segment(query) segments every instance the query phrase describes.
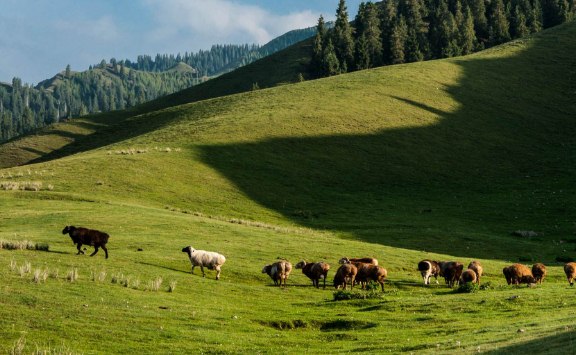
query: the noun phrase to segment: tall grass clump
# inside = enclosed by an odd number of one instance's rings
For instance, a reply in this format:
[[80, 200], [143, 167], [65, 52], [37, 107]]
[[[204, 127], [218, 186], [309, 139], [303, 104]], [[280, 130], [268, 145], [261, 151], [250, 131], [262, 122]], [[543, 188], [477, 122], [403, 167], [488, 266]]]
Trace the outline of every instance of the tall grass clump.
[[0, 240], [0, 249], [13, 250], [34, 250], [49, 251], [49, 245], [45, 243], [35, 243], [31, 241], [26, 240], [16, 241]]
[[45, 282], [48, 277], [49, 273], [48, 270], [44, 269], [44, 270], [39, 269], [35, 269], [33, 278], [33, 282], [36, 283]]
[[176, 287], [177, 281], [173, 280], [169, 282], [168, 292], [174, 292]]
[[17, 268], [17, 262], [13, 259], [11, 259], [10, 264], [10, 269], [11, 271], [15, 271]]
[[22, 277], [27, 274], [31, 272], [32, 267], [30, 262], [26, 262], [18, 268], [19, 273], [21, 277]]
[[79, 276], [78, 269], [76, 268], [74, 268], [68, 271], [66, 279], [71, 282], [76, 282]]
[[149, 290], [154, 291], [158, 291], [161, 287], [163, 281], [162, 277], [157, 277], [156, 279], [149, 281], [148, 288]]
[[22, 335], [14, 344], [8, 351], [8, 354], [13, 355], [19, 355], [24, 354], [25, 344], [26, 346], [26, 340], [24, 335]]

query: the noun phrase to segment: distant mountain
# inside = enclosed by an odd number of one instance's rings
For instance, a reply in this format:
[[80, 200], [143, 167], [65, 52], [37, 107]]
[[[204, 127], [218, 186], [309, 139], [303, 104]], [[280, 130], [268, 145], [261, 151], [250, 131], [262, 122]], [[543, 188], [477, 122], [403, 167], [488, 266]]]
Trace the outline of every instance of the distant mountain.
[[70, 67], [51, 78], [40, 82], [34, 87], [24, 83], [18, 78], [14, 78], [11, 83], [0, 83], [0, 142], [10, 139], [61, 120], [93, 113], [125, 109], [190, 87], [248, 64], [285, 48], [314, 35], [315, 27], [291, 31], [274, 39], [263, 46], [253, 45], [215, 45], [209, 50], [200, 51], [196, 53], [158, 54], [154, 57], [147, 55], [139, 55], [135, 61], [110, 59], [109, 61], [104, 60], [82, 72], [72, 71]]

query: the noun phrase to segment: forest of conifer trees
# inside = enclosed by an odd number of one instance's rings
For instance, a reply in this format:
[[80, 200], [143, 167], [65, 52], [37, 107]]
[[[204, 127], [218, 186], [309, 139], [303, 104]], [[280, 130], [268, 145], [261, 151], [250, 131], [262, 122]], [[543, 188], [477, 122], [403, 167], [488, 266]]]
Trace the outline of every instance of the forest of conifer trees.
[[359, 7], [357, 15], [352, 25], [349, 21], [345, 0], [340, 0], [336, 13], [336, 20], [333, 30], [327, 31], [323, 17], [319, 18], [316, 36], [314, 40], [311, 71], [317, 77], [328, 76], [385, 65], [397, 64], [464, 55], [509, 41], [574, 19], [576, 15], [575, 0], [388, 0], [376, 3], [362, 2]]

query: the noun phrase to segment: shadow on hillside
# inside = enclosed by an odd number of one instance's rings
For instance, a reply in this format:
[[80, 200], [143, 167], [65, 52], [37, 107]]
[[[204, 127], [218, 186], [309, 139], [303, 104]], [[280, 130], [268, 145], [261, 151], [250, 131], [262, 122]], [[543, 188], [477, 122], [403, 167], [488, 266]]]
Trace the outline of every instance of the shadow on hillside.
[[[576, 91], [566, 76], [568, 71], [574, 75], [573, 49], [558, 47], [554, 40], [558, 37], [569, 38], [572, 32], [565, 26], [512, 57], [457, 61], [463, 73], [458, 85], [446, 89], [460, 105], [455, 112], [443, 112], [401, 93], [393, 98], [440, 116], [439, 125], [382, 131], [373, 135], [329, 136], [306, 138], [281, 138], [246, 144], [203, 146], [203, 160], [226, 176], [254, 201], [306, 227], [326, 229], [362, 240], [396, 247], [482, 258], [495, 258], [502, 248], [509, 249], [511, 240], [507, 235], [514, 229], [545, 229], [557, 223], [558, 233], [568, 233], [575, 210], [572, 184], [566, 182], [573, 176], [576, 163], [574, 153], [576, 131], [573, 120], [576, 115], [569, 93]], [[545, 200], [534, 196], [534, 191], [549, 191], [557, 188], [565, 191], [564, 195]], [[506, 239], [496, 243], [471, 237], [464, 241], [470, 230], [477, 230], [479, 234]]]
[[496, 350], [484, 352], [486, 354], [490, 354], [494, 355], [499, 354], [508, 354], [506, 355], [519, 354], [523, 355], [527, 354], [573, 354], [576, 344], [576, 332], [571, 331], [569, 332], [564, 332], [556, 335], [544, 337], [526, 342], [501, 348]]

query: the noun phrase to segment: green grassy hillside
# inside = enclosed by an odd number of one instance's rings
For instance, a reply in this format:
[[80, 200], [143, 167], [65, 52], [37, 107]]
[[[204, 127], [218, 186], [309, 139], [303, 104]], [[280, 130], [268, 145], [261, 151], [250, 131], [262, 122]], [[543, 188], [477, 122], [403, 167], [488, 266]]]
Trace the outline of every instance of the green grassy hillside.
[[[0, 191], [0, 238], [48, 243], [52, 252], [0, 250], [0, 273], [5, 281], [0, 296], [3, 312], [0, 346], [9, 350], [25, 340], [27, 349], [65, 348], [73, 352], [256, 352], [273, 353], [398, 352], [455, 353], [476, 351], [569, 353], [573, 347], [574, 289], [569, 288], [557, 259], [575, 257], [575, 140], [576, 94], [575, 23], [571, 23], [513, 43], [467, 57], [395, 66], [173, 106], [170, 104], [203, 99], [200, 93], [183, 93], [138, 109], [76, 121], [11, 144], [11, 162], [25, 162], [23, 150], [34, 151], [44, 162], [0, 170], [0, 182], [42, 182], [42, 191]], [[334, 272], [342, 255], [377, 257], [389, 272], [389, 283], [381, 299], [333, 302], [332, 290], [317, 290], [295, 269], [286, 290], [275, 289], [260, 268], [278, 257], [329, 261]], [[415, 265], [422, 258], [481, 260], [486, 268], [485, 289], [473, 294], [456, 294], [443, 285], [423, 287]], [[69, 223], [106, 230], [111, 235], [110, 258], [77, 256], [68, 237], [59, 233]], [[189, 274], [189, 263], [180, 249], [190, 243], [196, 248], [221, 251], [228, 258], [220, 281]], [[507, 286], [501, 274], [502, 266], [516, 261], [547, 263], [550, 274], [543, 285], [532, 288]], [[245, 73], [235, 77], [239, 85], [269, 85]], [[516, 229], [535, 230], [540, 236], [526, 239], [509, 235]], [[51, 276], [39, 284], [32, 281], [34, 269], [47, 270]], [[152, 291], [150, 282], [160, 275], [164, 281], [161, 291]], [[67, 281], [67, 272], [76, 267], [81, 277], [75, 282]], [[165, 291], [169, 282], [177, 282], [174, 292]], [[30, 261], [32, 273], [19, 269]], [[128, 281], [125, 288], [112, 278]], [[269, 67], [287, 68], [278, 62]]]

